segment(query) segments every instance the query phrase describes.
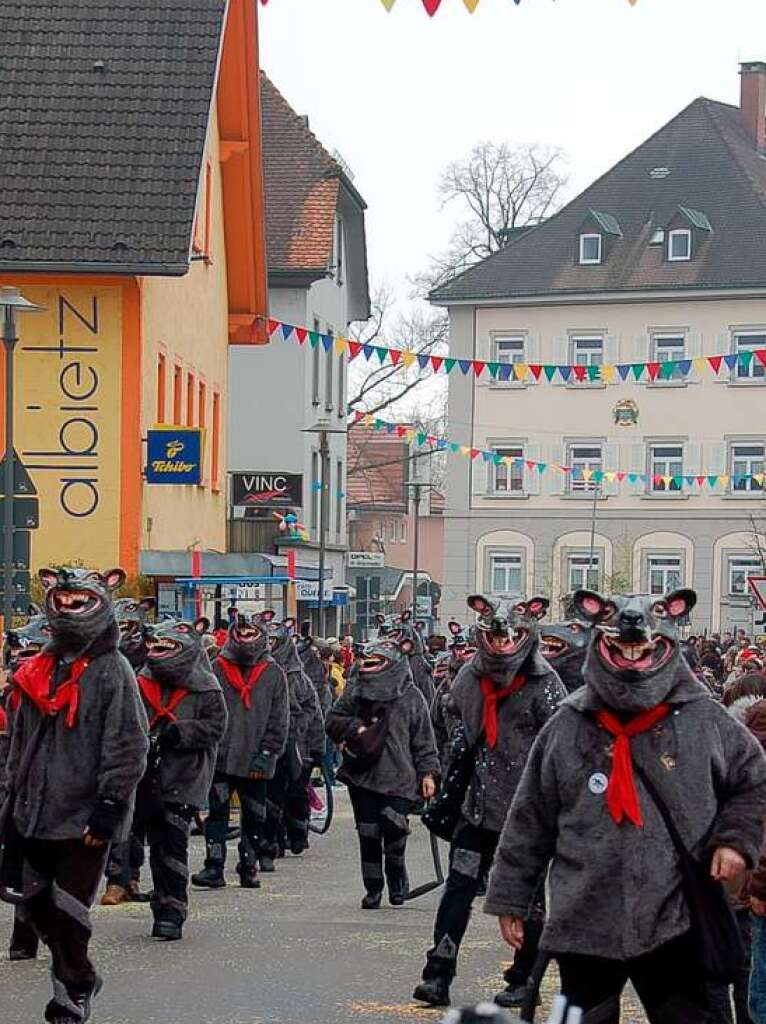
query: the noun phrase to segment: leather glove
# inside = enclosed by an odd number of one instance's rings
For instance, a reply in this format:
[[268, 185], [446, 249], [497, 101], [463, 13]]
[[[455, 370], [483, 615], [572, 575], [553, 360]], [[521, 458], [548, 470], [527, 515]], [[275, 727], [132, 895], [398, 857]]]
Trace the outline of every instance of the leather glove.
[[95, 839], [105, 841], [112, 840], [124, 817], [126, 808], [124, 802], [107, 798], [102, 798], [97, 803], [90, 817], [88, 824], [88, 832]]

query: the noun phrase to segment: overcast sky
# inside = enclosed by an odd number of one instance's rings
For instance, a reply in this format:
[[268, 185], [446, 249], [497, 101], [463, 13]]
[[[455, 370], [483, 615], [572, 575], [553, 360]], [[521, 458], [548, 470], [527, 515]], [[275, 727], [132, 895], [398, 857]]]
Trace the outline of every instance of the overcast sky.
[[450, 234], [450, 212], [440, 210], [434, 192], [441, 168], [485, 138], [561, 146], [568, 155], [571, 194], [576, 193], [700, 94], [736, 104], [739, 91], [738, 62], [766, 58], [766, 2], [760, 0], [639, 0], [634, 8], [625, 0], [521, 0], [482, 0], [472, 16], [460, 0], [446, 0], [431, 20], [418, 0], [398, 0], [389, 15], [379, 0], [272, 0], [260, 12], [262, 66], [298, 112], [309, 116], [311, 127], [328, 149], [337, 148], [354, 173], [355, 183], [368, 203], [368, 239], [371, 277], [398, 283], [424, 266], [429, 253], [441, 248]]

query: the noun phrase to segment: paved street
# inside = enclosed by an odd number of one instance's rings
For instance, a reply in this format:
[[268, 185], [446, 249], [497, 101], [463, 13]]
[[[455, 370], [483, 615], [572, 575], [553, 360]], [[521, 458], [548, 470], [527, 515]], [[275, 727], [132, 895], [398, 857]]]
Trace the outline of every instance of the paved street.
[[[417, 1008], [407, 1000], [420, 971], [423, 952], [427, 946], [438, 894], [429, 895], [402, 909], [367, 913], [358, 910], [361, 893], [352, 820], [344, 791], [333, 829], [326, 838], [315, 837], [310, 855], [300, 861], [288, 857], [258, 892], [243, 891], [231, 884], [224, 892], [195, 892], [184, 942], [166, 946], [148, 940], [149, 911], [140, 905], [94, 909], [95, 930], [94, 955], [107, 983], [93, 1019], [102, 1024], [258, 1024], [262, 1021], [326, 1024], [354, 1019], [371, 1024], [403, 1020], [439, 1020], [442, 1014]], [[498, 960], [504, 955], [493, 921], [478, 913], [466, 944], [461, 973], [453, 993], [458, 1001], [475, 1001], [492, 993], [498, 984]], [[31, 1024], [40, 1020], [40, 1010], [48, 994], [47, 956], [42, 955], [36, 964], [0, 964], [0, 1020], [5, 1024]], [[410, 858], [414, 885], [432, 876], [426, 833], [417, 822]], [[10, 908], [0, 905], [4, 947], [10, 928]], [[194, 869], [202, 856], [202, 840], [194, 839]]]

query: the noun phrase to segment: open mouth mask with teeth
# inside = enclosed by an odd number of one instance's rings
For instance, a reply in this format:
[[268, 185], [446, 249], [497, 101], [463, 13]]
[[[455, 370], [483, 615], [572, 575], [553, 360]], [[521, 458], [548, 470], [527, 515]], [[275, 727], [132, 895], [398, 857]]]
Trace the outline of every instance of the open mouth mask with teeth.
[[592, 624], [584, 620], [571, 619], [543, 626], [540, 630], [540, 653], [555, 668], [569, 693], [583, 685], [582, 671], [590, 641]]
[[472, 659], [477, 649], [474, 635], [475, 627], [465, 628], [457, 621], [451, 620], [447, 625], [452, 639], [448, 646], [451, 660], [450, 671], [454, 675], [464, 663]]
[[45, 589], [45, 611], [50, 624], [53, 639], [63, 653], [78, 652], [99, 637], [115, 623], [113, 597], [114, 593], [124, 584], [126, 576], [123, 570], [115, 568], [103, 573], [89, 569], [63, 567], [59, 569], [45, 568], [39, 570], [39, 577]]
[[143, 628], [147, 621], [148, 612], [153, 608], [155, 603], [153, 598], [120, 598], [114, 602], [114, 609], [120, 633], [119, 648], [135, 670], [143, 665], [146, 655], [143, 633]]
[[51, 638], [51, 628], [45, 615], [37, 614], [32, 617], [25, 626], [12, 630], [7, 634], [6, 643], [6, 664], [13, 672], [25, 661], [39, 653], [45, 645]]
[[452, 656], [448, 651], [438, 653], [435, 659], [433, 670], [434, 683], [437, 687], [450, 676], [450, 669], [452, 661]]
[[169, 619], [153, 624], [146, 624], [143, 628], [143, 637], [146, 648], [146, 665], [152, 676], [161, 681], [182, 685], [188, 681], [196, 664], [203, 654], [202, 635], [209, 626], [209, 620], [203, 617], [192, 623], [180, 620]]
[[381, 701], [390, 700], [399, 695], [410, 681], [410, 671], [408, 661], [413, 652], [412, 641], [407, 638], [402, 639], [386, 636], [367, 643], [357, 663], [360, 694], [365, 699]]
[[509, 683], [518, 673], [522, 665], [537, 649], [539, 637], [539, 621], [547, 612], [549, 601], [542, 597], [534, 597], [527, 601], [512, 602], [501, 600], [494, 602], [480, 595], [470, 595], [467, 601], [468, 605], [478, 616], [476, 624], [477, 652], [474, 658], [474, 664], [479, 674], [490, 678], [499, 685]]
[[277, 620], [275, 610], [267, 609], [254, 617], [254, 621], [265, 628], [269, 652], [276, 662], [286, 671], [301, 667], [294, 638], [296, 630], [296, 620], [290, 617], [281, 621]]
[[250, 618], [242, 614], [238, 614], [235, 620], [230, 626], [226, 642], [221, 653], [224, 658], [237, 664], [244, 665], [253, 665], [262, 660], [269, 648], [269, 642], [264, 624], [255, 617]]
[[650, 595], [617, 595], [607, 598], [592, 591], [582, 590], [576, 592], [573, 599], [577, 612], [593, 624], [593, 632], [583, 674], [585, 682], [614, 710], [635, 714], [654, 707], [665, 699], [675, 684], [678, 673], [682, 666], [677, 625], [679, 620], [685, 618], [697, 603], [695, 591], [682, 589], [661, 598]]

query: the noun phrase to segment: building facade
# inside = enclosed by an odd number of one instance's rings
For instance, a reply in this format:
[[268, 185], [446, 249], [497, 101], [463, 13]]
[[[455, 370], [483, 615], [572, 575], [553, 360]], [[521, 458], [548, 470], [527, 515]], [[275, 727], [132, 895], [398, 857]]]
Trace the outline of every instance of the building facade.
[[[450, 308], [452, 356], [499, 362], [502, 372], [473, 379], [456, 373], [450, 376], [449, 419], [459, 426], [452, 440], [508, 457], [508, 462], [455, 458], [448, 463], [444, 611], [459, 614], [470, 591], [509, 596], [542, 592], [559, 611], [564, 595], [581, 586], [662, 594], [678, 586], [694, 587], [700, 599], [690, 625], [701, 632], [752, 626], [753, 609], [746, 577], [763, 574], [764, 482], [766, 367], [759, 353], [766, 348], [766, 208], [763, 203], [766, 64], [743, 65], [741, 108], [699, 98], [559, 213], [435, 293], [433, 300]], [[592, 368], [651, 362], [656, 367], [637, 382], [634, 373]], [[704, 357], [736, 356], [733, 367], [715, 374]], [[568, 381], [541, 371], [556, 364], [578, 367]], [[545, 465], [545, 471], [511, 462], [518, 458]], [[598, 470], [609, 475], [599, 484], [588, 477]], [[581, 470], [564, 474], [553, 466]]]
[[[231, 349], [229, 372], [231, 399], [229, 422], [230, 468], [235, 474], [265, 471], [302, 475], [302, 499], [294, 510], [310, 534], [308, 542], [300, 546], [300, 561], [305, 569], [318, 566], [321, 502], [326, 502], [326, 559], [325, 596], [332, 606], [325, 624], [328, 631], [335, 631], [343, 614], [333, 609], [345, 600], [345, 559], [347, 548], [346, 465], [347, 355], [337, 352], [332, 339], [346, 332], [347, 324], [370, 316], [364, 213], [366, 207], [346, 168], [322, 146], [310, 130], [307, 119], [297, 114], [264, 74], [262, 81], [266, 226], [270, 315], [276, 320], [315, 331], [314, 339], [300, 345], [275, 338], [267, 349]], [[230, 549], [237, 552], [256, 551], [283, 556], [286, 545], [274, 524], [259, 518], [247, 521], [245, 509], [231, 508]], [[299, 614], [308, 616], [316, 602], [311, 597], [299, 603]], [[327, 450], [323, 470], [319, 429], [327, 431]]]
[[[163, 575], [163, 561], [180, 554], [189, 565], [191, 552], [225, 549], [228, 379], [228, 346], [265, 343], [266, 288], [256, 12], [249, 0], [132, 4], [129, 24], [120, 2], [85, 5], [75, 1], [56, 4], [55, 24], [46, 24], [51, 5], [21, 4], [13, 18], [24, 18], [25, 33], [2, 26], [15, 72], [8, 77], [0, 171], [4, 197], [0, 249], [0, 283], [15, 285], [44, 311], [22, 318], [17, 359], [16, 447], [40, 497], [40, 527], [32, 536], [31, 567], [79, 560], [102, 567], [121, 563], [129, 574]], [[144, 479], [146, 433], [154, 426], [202, 428], [204, 439], [200, 484], [152, 485]]]

